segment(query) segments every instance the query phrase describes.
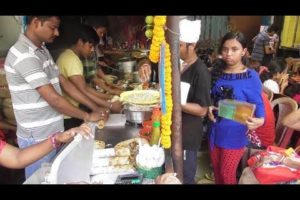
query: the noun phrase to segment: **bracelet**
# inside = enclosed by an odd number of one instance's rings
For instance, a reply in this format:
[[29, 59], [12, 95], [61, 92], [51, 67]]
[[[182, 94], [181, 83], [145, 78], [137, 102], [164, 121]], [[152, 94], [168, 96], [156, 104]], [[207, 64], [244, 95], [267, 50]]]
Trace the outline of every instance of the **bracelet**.
[[53, 133], [50, 137], [50, 140], [53, 148], [57, 148], [60, 147], [61, 144], [58, 144], [55, 137], [57, 134], [56, 132], [54, 135]]
[[114, 104], [110, 101], [107, 101], [110, 103], [109, 110], [111, 110], [111, 109], [113, 105]]

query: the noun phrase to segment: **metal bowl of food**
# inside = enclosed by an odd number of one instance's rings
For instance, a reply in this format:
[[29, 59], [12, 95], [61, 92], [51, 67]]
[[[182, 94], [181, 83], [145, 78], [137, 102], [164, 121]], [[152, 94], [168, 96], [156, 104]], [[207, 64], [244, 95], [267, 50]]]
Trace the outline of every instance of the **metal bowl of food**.
[[134, 60], [124, 60], [126, 61], [121, 61], [118, 63], [119, 69], [119, 70], [124, 72], [125, 73], [132, 73], [135, 69], [136, 61]]
[[153, 107], [154, 106], [146, 105], [148, 106], [143, 105], [125, 104], [123, 109], [123, 113], [125, 114], [127, 122], [128, 121], [134, 123], [140, 124], [144, 121], [150, 120], [151, 118]]

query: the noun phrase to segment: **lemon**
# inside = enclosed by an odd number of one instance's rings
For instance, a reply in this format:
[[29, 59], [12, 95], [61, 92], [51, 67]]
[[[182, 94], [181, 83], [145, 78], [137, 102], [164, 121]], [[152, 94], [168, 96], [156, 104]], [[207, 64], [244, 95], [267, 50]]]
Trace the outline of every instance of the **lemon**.
[[147, 29], [145, 32], [145, 36], [149, 39], [152, 38], [153, 34], [153, 31], [151, 29]]
[[146, 24], [153, 24], [154, 18], [153, 16], [146, 16], [145, 20]]

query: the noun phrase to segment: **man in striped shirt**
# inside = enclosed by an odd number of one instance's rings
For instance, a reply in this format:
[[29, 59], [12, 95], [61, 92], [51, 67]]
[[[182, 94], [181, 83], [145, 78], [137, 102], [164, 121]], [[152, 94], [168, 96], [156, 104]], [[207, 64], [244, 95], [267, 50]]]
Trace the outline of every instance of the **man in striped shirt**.
[[[21, 149], [47, 139], [51, 135], [55, 133], [64, 131], [63, 114], [82, 119], [86, 121], [98, 121], [100, 118], [100, 113], [87, 113], [75, 107], [63, 98], [60, 86], [60, 81], [65, 81], [59, 73], [58, 68], [49, 52], [44, 45], [45, 42], [52, 42], [59, 34], [58, 30], [60, 23], [59, 17], [55, 16], [29, 16], [25, 33], [21, 33], [19, 39], [10, 49], [6, 57], [5, 66], [6, 75], [12, 99], [14, 112], [17, 123], [17, 128], [18, 144]], [[43, 158], [29, 166], [25, 170], [26, 179], [40, 167], [41, 163], [51, 161], [57, 152], [54, 150]]]
[[263, 65], [264, 66], [268, 66], [271, 60], [276, 53], [277, 52], [276, 48], [270, 44], [271, 37], [273, 37], [278, 31], [279, 30], [277, 26], [273, 25], [271, 25], [266, 31], [264, 30], [257, 35], [253, 40], [254, 41], [254, 45], [252, 53], [251, 58], [253, 62], [257, 62], [254, 64], [257, 66]]

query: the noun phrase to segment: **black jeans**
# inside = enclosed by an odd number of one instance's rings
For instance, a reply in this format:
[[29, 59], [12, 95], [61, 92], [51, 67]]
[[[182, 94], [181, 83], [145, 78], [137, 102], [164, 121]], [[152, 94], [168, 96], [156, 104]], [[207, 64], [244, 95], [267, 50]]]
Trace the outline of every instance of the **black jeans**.
[[183, 184], [195, 184], [195, 178], [197, 167], [197, 151], [184, 150], [183, 168]]

